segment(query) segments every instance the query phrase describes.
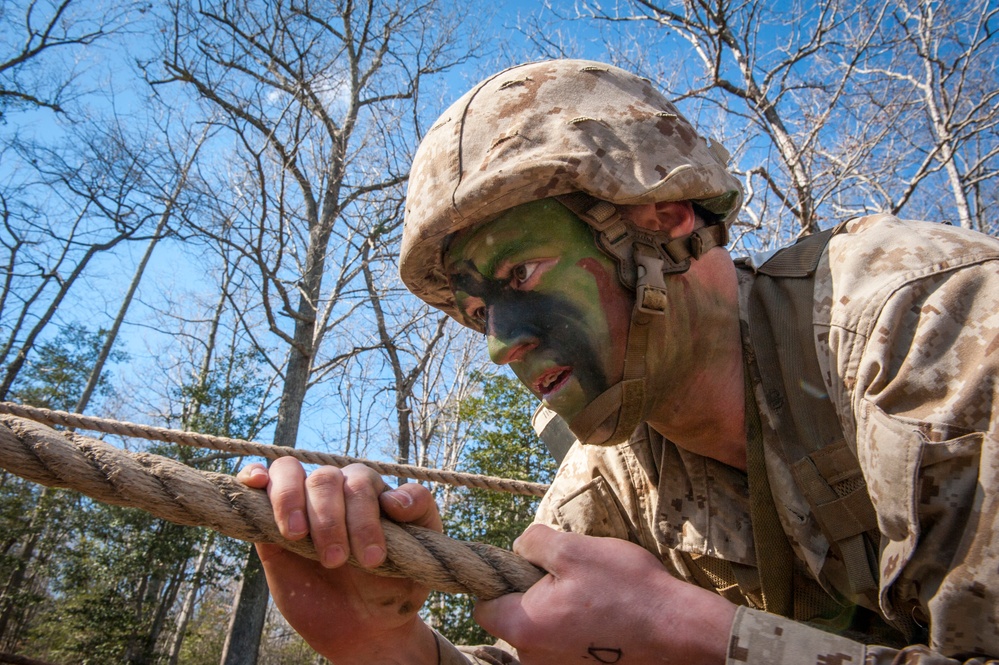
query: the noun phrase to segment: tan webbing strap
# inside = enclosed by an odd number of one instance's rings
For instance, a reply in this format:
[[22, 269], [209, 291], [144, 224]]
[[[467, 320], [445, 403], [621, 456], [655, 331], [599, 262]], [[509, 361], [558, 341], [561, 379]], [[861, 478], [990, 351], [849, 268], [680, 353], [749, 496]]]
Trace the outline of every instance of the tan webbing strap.
[[[570, 422], [570, 428], [582, 442], [597, 445], [610, 441], [624, 441], [640, 423], [645, 399], [645, 379], [646, 353], [652, 316], [640, 310], [640, 304], [636, 303], [629, 330], [624, 367], [623, 380], [602, 393]], [[614, 431], [604, 441], [594, 441], [590, 438], [606, 420], [613, 416], [616, 411], [618, 416]]]
[[667, 241], [661, 234], [638, 227], [625, 220], [617, 206], [582, 192], [574, 192], [553, 197], [594, 229], [598, 246], [618, 263], [618, 273], [622, 283], [629, 287], [636, 287], [636, 278], [641, 278], [637, 253], [643, 245], [663, 259], [657, 274], [674, 274], [686, 272], [689, 268], [691, 260], [697, 259], [712, 248], [726, 245], [729, 240], [728, 226], [720, 222], [708, 223], [687, 235]]
[[675, 239], [669, 242], [665, 248], [670, 257], [678, 264], [692, 258], [697, 259], [707, 251], [717, 246], [724, 246], [728, 243], [729, 237], [727, 226], [721, 224], [712, 224], [695, 229], [689, 236]]
[[[814, 496], [818, 501], [815, 512], [828, 536], [837, 541], [868, 531], [877, 529], [877, 518], [871, 502], [864, 499], [865, 493], [856, 491], [861, 488], [863, 480], [855, 459], [853, 469], [848, 471], [835, 471], [816, 462], [830, 450], [821, 450], [795, 463], [792, 468], [794, 474], [809, 496]], [[841, 450], [853, 456], [844, 440], [829, 447]]]
[[627, 439], [641, 422], [645, 400], [647, 356], [649, 337], [654, 322], [664, 316], [667, 305], [666, 288], [662, 271], [663, 262], [655, 253], [646, 252], [643, 246], [635, 245], [635, 260], [640, 270], [636, 282], [636, 301], [632, 312], [623, 370], [621, 408], [614, 432], [609, 440], [620, 441]]
[[[611, 245], [618, 260], [629, 256], [633, 269], [622, 271], [623, 263], [619, 262], [619, 271], [625, 284], [634, 284], [636, 296], [628, 335], [622, 381], [601, 394], [570, 423], [570, 428], [582, 442], [597, 445], [625, 440], [641, 422], [645, 400], [646, 355], [652, 323], [665, 312], [667, 305], [666, 285], [664, 279], [665, 262], [660, 252], [653, 246], [633, 241], [617, 207], [583, 193], [579, 192], [556, 197], [560, 202], [601, 233], [606, 251]], [[592, 440], [593, 435], [616, 411], [617, 417], [613, 432], [602, 441]]]
[[746, 407], [745, 411], [747, 442], [747, 473], [749, 484], [751, 519], [763, 605], [766, 611], [788, 617], [793, 616], [793, 553], [776, 511], [766, 469], [760, 420], [747, 370]]
[[770, 411], [773, 415], [780, 445], [772, 453], [780, 455], [790, 467], [822, 530], [843, 559], [848, 575], [849, 592], [865, 594], [877, 589], [877, 564], [868, 555], [864, 533], [877, 525], [857, 459], [846, 446], [838, 415], [827, 395], [815, 351], [812, 317], [814, 283], [811, 277], [834, 229], [801, 239], [796, 245], [779, 252], [759, 268], [753, 287], [749, 311], [750, 337]]
[[[637, 402], [639, 411], [644, 389], [641, 380], [619, 382], [602, 393], [596, 398], [579, 414], [569, 424], [570, 429], [581, 442], [596, 445], [600, 445], [603, 441], [594, 441], [590, 439], [599, 427], [618, 412], [622, 413], [615, 427], [615, 433], [622, 428], [623, 417], [627, 409], [629, 417]], [[624, 407], [630, 404], [630, 410]], [[612, 437], [608, 436], [607, 441]]]
[[[877, 589], [878, 585], [872, 572], [864, 536], [865, 532], [877, 528], [876, 514], [867, 493], [865, 484], [859, 484], [851, 491], [836, 492], [832, 485], [840, 486], [859, 474], [859, 466], [853, 475], [837, 474], [841, 481], [833, 484], [830, 478], [823, 476], [812, 458], [805, 457], [792, 465], [793, 474], [810, 502], [814, 514], [824, 533], [839, 549], [847, 570], [847, 577], [851, 593], [863, 594]], [[832, 446], [846, 448], [845, 442], [840, 442]], [[826, 452], [821, 450], [816, 455]]]

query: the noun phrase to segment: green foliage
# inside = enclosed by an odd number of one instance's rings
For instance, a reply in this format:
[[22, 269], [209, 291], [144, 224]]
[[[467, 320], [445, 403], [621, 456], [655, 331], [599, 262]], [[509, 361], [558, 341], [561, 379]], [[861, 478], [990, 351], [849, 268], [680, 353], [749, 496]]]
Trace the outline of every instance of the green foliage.
[[[557, 465], [537, 436], [529, 422], [538, 402], [519, 382], [506, 376], [479, 374], [473, 378], [481, 383], [481, 393], [460, 405], [459, 416], [467, 428], [470, 444], [461, 471], [545, 483], [550, 482]], [[445, 529], [449, 536], [462, 540], [483, 542], [509, 549], [516, 538], [531, 523], [539, 499], [480, 489], [460, 488], [452, 494], [445, 509]], [[451, 596], [434, 592], [427, 605], [428, 618], [438, 630], [450, 640], [460, 644], [476, 644], [493, 641], [471, 618], [473, 599], [463, 596]]]
[[[53, 340], [41, 343], [35, 351], [28, 365], [20, 374], [11, 392], [13, 399], [27, 405], [60, 410], [72, 411], [88, 380], [90, 373], [96, 362], [107, 331], [100, 329], [94, 333], [81, 324], [72, 324], [63, 328]], [[109, 378], [109, 373], [105, 371], [98, 382], [95, 394], [106, 397], [113, 393]], [[125, 362], [128, 357], [125, 352], [113, 351], [108, 359], [112, 362]]]
[[3, 472], [0, 476], [0, 580], [0, 650], [11, 651], [24, 639], [39, 614], [44, 612], [50, 601], [50, 583], [59, 560], [71, 546], [72, 535], [80, 529], [84, 520], [77, 508], [78, 495], [43, 488]]
[[57, 662], [90, 663], [129, 662], [128, 646], [135, 638], [138, 628], [134, 611], [129, 606], [128, 599], [124, 597], [111, 585], [97, 584], [91, 588], [86, 588], [58, 605], [59, 619], [46, 621], [40, 624], [41, 629], [34, 636], [37, 641], [51, 645], [47, 657]]
[[[24, 651], [53, 662], [80, 663], [94, 662], [151, 663], [161, 654], [172, 623], [164, 627], [163, 618], [169, 616], [206, 536], [203, 530], [182, 527], [156, 519], [143, 511], [83, 501], [77, 510], [87, 521], [68, 535], [68, 546], [63, 548], [51, 569], [46, 600], [35, 617], [32, 630], [25, 643]], [[233, 545], [228, 539], [217, 538], [215, 550], [199, 583], [203, 588], [222, 587], [235, 572]]]
[[41, 487], [6, 472], [0, 472], [0, 574], [0, 579], [5, 579], [8, 570], [4, 562], [11, 556], [14, 544], [23, 539], [30, 528], [32, 512], [38, 501]]
[[[44, 489], [6, 473], [0, 476], [0, 649], [60, 663], [152, 663], [162, 658], [184, 585], [188, 583], [198, 554], [207, 539], [205, 530], [182, 527], [159, 520], [140, 510], [96, 503], [73, 492]], [[99, 352], [104, 334], [76, 326], [66, 329], [52, 341], [39, 346], [16, 387], [15, 397], [23, 402], [50, 408], [72, 410]], [[254, 363], [247, 358], [232, 359], [229, 370], [213, 374], [197, 395], [192, 388], [188, 402], [193, 422], [213, 434], [251, 437], [259, 426], [255, 415], [263, 392], [261, 380], [253, 380]], [[216, 537], [206, 567], [196, 584], [203, 589], [227, 587], [245, 544]], [[152, 451], [227, 473], [233, 462], [210, 451], [164, 444], [149, 447]], [[198, 646], [210, 652], [222, 649], [216, 633]], [[97, 388], [101, 394], [111, 394], [106, 375]], [[113, 354], [112, 360], [125, 360], [124, 354]], [[225, 382], [237, 380], [235, 388]]]
[[270, 421], [261, 421], [259, 406], [266, 396], [266, 385], [260, 368], [261, 356], [259, 351], [236, 351], [202, 381], [182, 385], [176, 392], [180, 402], [184, 405], [184, 412], [181, 417], [183, 427], [188, 430], [213, 435], [244, 439], [253, 439]]
[[[52, 613], [57, 603], [53, 588], [67, 557], [72, 555], [81, 536], [93, 522], [77, 493], [46, 489], [2, 471], [0, 475], [0, 586], [0, 649], [14, 651], [35, 640], [35, 630], [44, 617]], [[80, 324], [65, 327], [54, 339], [38, 345], [10, 394], [15, 400], [31, 405], [55, 409], [72, 410], [88, 379], [103, 342], [105, 331], [92, 332]], [[98, 393], [107, 396], [112, 392], [106, 375], [98, 384]], [[112, 360], [124, 361], [124, 353], [112, 354]], [[61, 622], [62, 616], [56, 616], [55, 626]]]
[[204, 663], [220, 663], [232, 609], [232, 599], [228, 593], [223, 593], [216, 589], [208, 588], [199, 603], [197, 612], [188, 625], [180, 653], [179, 662], [184, 664], [197, 665]]
[[175, 574], [192, 555], [196, 542], [193, 532], [161, 522], [140, 511], [84, 502], [80, 509], [88, 518], [86, 526], [72, 535], [72, 547], [63, 552], [51, 583], [52, 603], [39, 616], [31, 640], [37, 646], [46, 645], [47, 659], [57, 662], [147, 662], [153, 655], [154, 644], [149, 643], [152, 622], [160, 600]]

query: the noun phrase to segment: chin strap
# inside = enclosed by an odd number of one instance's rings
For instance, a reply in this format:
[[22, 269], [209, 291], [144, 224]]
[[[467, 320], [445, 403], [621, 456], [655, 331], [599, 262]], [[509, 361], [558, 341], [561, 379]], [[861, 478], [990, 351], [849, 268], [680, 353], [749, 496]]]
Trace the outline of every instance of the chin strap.
[[728, 238], [727, 228], [723, 223], [700, 227], [688, 235], [664, 242], [660, 235], [626, 224], [616, 205], [580, 192], [554, 197], [594, 229], [598, 246], [617, 262], [620, 281], [635, 291], [636, 297], [628, 336], [622, 381], [609, 388], [585, 407], [568, 426], [582, 443], [597, 445], [612, 445], [626, 440], [646, 416], [646, 359], [650, 333], [656, 321], [665, 315], [668, 303], [665, 275], [683, 273], [689, 269], [691, 260], [698, 258], [713, 247], [726, 245]]
[[636, 244], [634, 253], [639, 270], [636, 280], [636, 297], [628, 336], [622, 380], [594, 399], [568, 426], [582, 443], [595, 445], [613, 445], [626, 440], [646, 416], [646, 360], [650, 332], [659, 318], [664, 316], [667, 304], [666, 287], [662, 270], [663, 261], [654, 250]]
[[581, 192], [554, 197], [562, 204], [595, 230], [597, 243], [601, 250], [617, 262], [620, 281], [629, 288], [637, 289], [641, 264], [639, 260], [639, 251], [651, 252], [659, 256], [662, 261], [660, 271], [662, 275], [683, 273], [689, 269], [691, 260], [695, 260], [714, 247], [727, 245], [729, 238], [727, 226], [722, 223], [707, 224], [696, 229], [690, 234], [670, 240], [666, 239], [659, 233], [637, 227], [625, 222], [617, 206]]

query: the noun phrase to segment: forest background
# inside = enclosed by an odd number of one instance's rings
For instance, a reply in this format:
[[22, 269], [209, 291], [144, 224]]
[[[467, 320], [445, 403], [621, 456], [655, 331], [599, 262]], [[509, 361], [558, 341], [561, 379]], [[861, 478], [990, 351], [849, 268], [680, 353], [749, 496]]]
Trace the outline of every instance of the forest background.
[[[409, 162], [419, 139], [445, 107], [481, 77], [518, 62], [561, 56], [590, 58], [620, 65], [654, 80], [703, 133], [725, 144], [748, 197], [733, 231], [736, 253], [765, 250], [858, 214], [882, 211], [996, 233], [999, 101], [996, 2], [727, 0], [530, 2], [463, 0], [240, 0], [144, 2], [129, 0], [0, 0], [0, 400], [336, 453], [540, 481], [549, 480], [553, 465], [529, 428], [532, 400], [509, 376], [487, 368], [479, 340], [405, 292], [395, 270]], [[0, 652], [55, 663], [322, 663], [271, 609], [256, 558], [245, 544], [41, 487], [0, 471]], [[531, 517], [532, 500], [441, 486], [433, 487], [451, 535], [508, 546]], [[484, 640], [468, 617], [469, 599], [433, 595], [426, 618], [457, 640]], [[246, 459], [108, 436], [125, 449], [153, 450], [206, 470], [233, 472]]]

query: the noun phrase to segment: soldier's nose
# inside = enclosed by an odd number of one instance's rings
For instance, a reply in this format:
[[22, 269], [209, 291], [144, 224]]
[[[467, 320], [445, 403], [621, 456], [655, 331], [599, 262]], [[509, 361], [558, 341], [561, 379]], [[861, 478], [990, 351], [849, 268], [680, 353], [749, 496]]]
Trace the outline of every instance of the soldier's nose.
[[487, 335], [488, 352], [493, 363], [500, 365], [507, 364], [521, 359], [528, 352], [538, 346], [538, 339], [531, 334], [523, 333], [512, 335], [498, 335], [490, 331]]

